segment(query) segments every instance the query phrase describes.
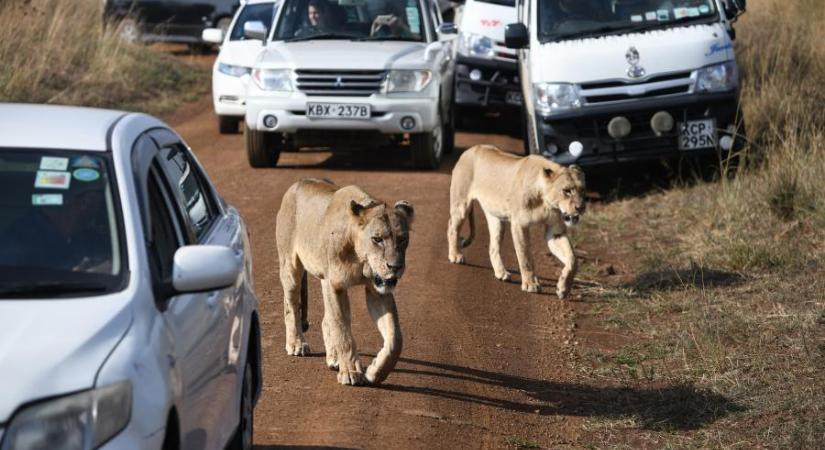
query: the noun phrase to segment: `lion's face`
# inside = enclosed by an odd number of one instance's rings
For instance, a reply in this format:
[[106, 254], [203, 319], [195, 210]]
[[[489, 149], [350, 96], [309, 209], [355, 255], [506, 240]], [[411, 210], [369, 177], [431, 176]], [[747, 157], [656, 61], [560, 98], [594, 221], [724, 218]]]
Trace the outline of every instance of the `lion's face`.
[[413, 208], [407, 201], [398, 201], [393, 208], [389, 208], [384, 204], [370, 205], [364, 206], [352, 201], [351, 208], [357, 229], [354, 237], [357, 254], [360, 260], [365, 261], [364, 275], [370, 278], [374, 289], [380, 294], [391, 294], [405, 270], [405, 257], [409, 236], [409, 230], [413, 215]]
[[576, 225], [586, 208], [585, 191], [585, 179], [584, 174], [578, 166], [573, 165], [554, 172], [550, 171], [545, 171], [545, 181], [543, 190], [545, 203], [550, 207], [559, 210], [564, 223], [568, 226]]

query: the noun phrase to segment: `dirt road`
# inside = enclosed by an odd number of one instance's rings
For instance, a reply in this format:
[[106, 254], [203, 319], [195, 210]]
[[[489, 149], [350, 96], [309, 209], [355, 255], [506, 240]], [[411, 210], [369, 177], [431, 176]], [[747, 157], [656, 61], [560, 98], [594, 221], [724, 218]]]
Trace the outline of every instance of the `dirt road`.
[[[494, 278], [487, 254], [486, 226], [482, 214], [476, 214], [480, 237], [467, 251], [467, 266], [451, 265], [446, 256], [446, 233], [450, 171], [462, 149], [477, 143], [492, 143], [517, 152], [521, 147], [520, 140], [502, 135], [462, 133], [457, 136], [457, 149], [436, 173], [413, 171], [402, 154], [385, 156], [372, 153], [356, 156], [321, 153], [285, 153], [276, 169], [251, 169], [246, 162], [242, 135], [219, 135], [208, 98], [182, 109], [168, 120], [191, 145], [225, 198], [240, 210], [251, 230], [256, 289], [261, 301], [265, 384], [262, 398], [256, 410], [255, 448], [310, 447], [395, 449], [402, 448], [498, 448], [538, 445], [554, 448], [575, 444], [580, 428], [577, 406], [565, 393], [576, 386], [570, 382], [569, 349], [573, 344], [574, 304], [557, 300], [554, 296], [522, 293], [519, 283], [501, 283]], [[325, 367], [320, 322], [323, 312], [319, 281], [310, 278], [309, 318], [312, 325], [307, 335], [313, 354], [305, 358], [285, 355], [282, 300], [274, 238], [275, 218], [283, 193], [294, 181], [307, 176], [328, 177], [340, 185], [357, 184], [376, 197], [390, 202], [406, 198], [417, 211], [407, 258], [408, 269], [397, 290], [396, 297], [404, 339], [402, 359], [382, 387], [345, 387], [337, 384], [335, 374]], [[380, 347], [381, 339], [366, 310], [362, 289], [351, 290], [354, 334], [365, 366]], [[549, 294], [561, 267], [539, 245], [533, 245], [539, 274]], [[509, 234], [505, 239], [504, 258], [512, 272], [517, 265]]]

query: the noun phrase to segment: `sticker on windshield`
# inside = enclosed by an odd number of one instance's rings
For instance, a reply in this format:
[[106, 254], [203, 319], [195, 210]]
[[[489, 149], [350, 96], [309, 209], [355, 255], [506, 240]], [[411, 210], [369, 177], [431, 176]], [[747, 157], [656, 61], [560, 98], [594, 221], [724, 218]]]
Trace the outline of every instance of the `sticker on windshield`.
[[631, 18], [631, 22], [642, 22], [643, 20], [643, 16], [641, 15], [632, 15]]
[[710, 7], [707, 5], [700, 5], [698, 9], [701, 14], [706, 14], [710, 12]]
[[663, 9], [657, 11], [657, 17], [658, 21], [669, 21], [670, 19], [670, 11], [665, 9]]
[[81, 169], [76, 169], [71, 173], [76, 180], [86, 182], [91, 182], [96, 180], [100, 178], [100, 173], [96, 170], [88, 168], [79, 168]]
[[696, 17], [700, 15], [700, 12], [698, 7], [689, 7], [691, 8], [687, 8], [688, 16], [691, 17]]
[[645, 17], [646, 20], [650, 21], [654, 21], [657, 19], [657, 15], [655, 11], [649, 11], [651, 12], [646, 12]]
[[40, 166], [40, 170], [44, 170], [65, 171], [68, 165], [68, 158], [52, 157], [45, 156], [41, 158]]
[[679, 19], [690, 16], [689, 15], [689, 9], [684, 7], [679, 7], [681, 8], [674, 8], [673, 12], [674, 14], [674, 18], [678, 20]]
[[34, 188], [59, 189], [69, 189], [71, 178], [69, 172], [61, 171], [37, 171]]
[[63, 205], [63, 194], [32, 194], [32, 205], [37, 206], [59, 206]]
[[362, 6], [367, 4], [366, 0], [338, 0], [338, 5], [343, 6]]
[[409, 24], [410, 32], [414, 34], [419, 34], [421, 30], [420, 29], [420, 24], [418, 10], [417, 6], [407, 6], [406, 9], [406, 13]]
[[71, 159], [70, 166], [73, 168], [88, 168], [99, 169], [99, 163], [94, 159], [90, 157], [86, 156], [76, 157]]

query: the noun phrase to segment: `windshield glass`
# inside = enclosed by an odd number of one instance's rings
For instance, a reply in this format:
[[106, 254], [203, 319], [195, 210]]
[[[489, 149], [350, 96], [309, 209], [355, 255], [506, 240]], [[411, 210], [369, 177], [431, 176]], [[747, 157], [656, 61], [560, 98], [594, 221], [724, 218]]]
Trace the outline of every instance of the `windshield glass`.
[[242, 40], [246, 39], [244, 35], [244, 23], [257, 21], [262, 22], [268, 32], [272, 24], [274, 12], [274, 3], [260, 3], [247, 5], [242, 8], [232, 29], [229, 37], [230, 41]]
[[476, 0], [483, 3], [490, 3], [507, 6], [515, 6], [515, 0]]
[[424, 41], [426, 32], [419, 8], [419, 0], [285, 0], [273, 39], [290, 41], [301, 40], [328, 39], [381, 40], [399, 40]]
[[712, 21], [718, 18], [714, 0], [538, 0], [538, 10], [539, 40], [543, 42], [600, 35], [604, 34], [640, 31], [650, 29], [665, 28], [671, 26]]
[[0, 298], [45, 297], [92, 295], [110, 292], [122, 284], [124, 275], [124, 256], [112, 183], [106, 157], [100, 153], [84, 152], [0, 149]]

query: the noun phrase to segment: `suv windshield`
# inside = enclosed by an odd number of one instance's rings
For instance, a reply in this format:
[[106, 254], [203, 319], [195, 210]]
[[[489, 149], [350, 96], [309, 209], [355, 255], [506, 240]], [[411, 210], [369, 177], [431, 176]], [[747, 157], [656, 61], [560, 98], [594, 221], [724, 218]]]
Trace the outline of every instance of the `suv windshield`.
[[712, 22], [719, 19], [714, 0], [538, 0], [538, 9], [539, 41], [544, 42], [627, 32], [635, 32], [681, 25]]
[[99, 153], [85, 152], [0, 149], [0, 298], [28, 298], [97, 295], [113, 291], [123, 284], [125, 274], [125, 256], [123, 251], [115, 196], [106, 158]]
[[382, 40], [399, 40], [424, 41], [426, 32], [419, 7], [419, 0], [285, 0], [273, 39], [290, 41], [324, 39]]
[[268, 32], [271, 26], [275, 9], [274, 7], [275, 3], [268, 2], [266, 3], [250, 4], [242, 7], [241, 11], [238, 16], [230, 33], [229, 40], [234, 41], [246, 39], [244, 35], [244, 25], [248, 22], [258, 21], [262, 23]]

